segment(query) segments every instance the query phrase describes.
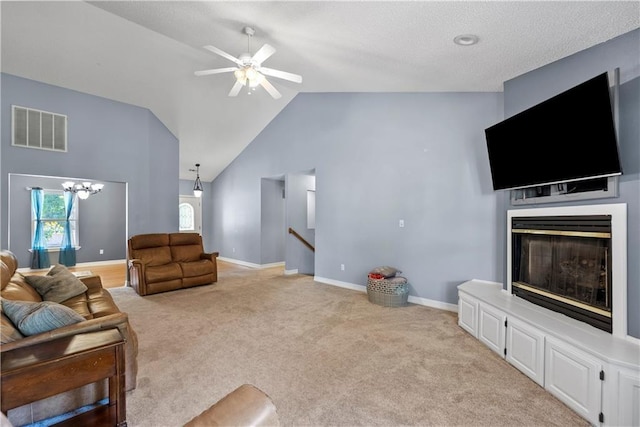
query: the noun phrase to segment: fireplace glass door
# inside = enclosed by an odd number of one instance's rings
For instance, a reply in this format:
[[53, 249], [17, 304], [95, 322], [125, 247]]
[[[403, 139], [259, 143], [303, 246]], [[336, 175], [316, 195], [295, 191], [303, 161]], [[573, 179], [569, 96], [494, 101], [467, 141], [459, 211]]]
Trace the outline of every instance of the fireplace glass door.
[[513, 293], [538, 304], [586, 322], [601, 329], [611, 331], [611, 276], [610, 231], [576, 230], [532, 226], [533, 224], [520, 224], [512, 229], [512, 287]]

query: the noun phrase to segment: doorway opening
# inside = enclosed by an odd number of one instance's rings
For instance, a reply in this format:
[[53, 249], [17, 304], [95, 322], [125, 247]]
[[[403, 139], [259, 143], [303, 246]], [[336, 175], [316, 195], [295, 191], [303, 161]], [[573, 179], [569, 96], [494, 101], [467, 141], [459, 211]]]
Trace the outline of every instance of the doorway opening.
[[179, 232], [184, 233], [195, 233], [202, 234], [202, 213], [201, 198], [187, 195], [179, 195]]

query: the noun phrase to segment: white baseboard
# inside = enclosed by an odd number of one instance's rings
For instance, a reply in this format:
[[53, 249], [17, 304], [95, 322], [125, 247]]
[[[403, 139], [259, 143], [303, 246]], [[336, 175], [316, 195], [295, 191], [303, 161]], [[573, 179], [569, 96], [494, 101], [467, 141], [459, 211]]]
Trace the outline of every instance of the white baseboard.
[[[113, 260], [97, 261], [78, 263], [73, 268], [86, 267], [90, 268], [92, 266], [111, 265], [126, 263], [126, 259], [120, 259], [118, 260]], [[50, 267], [45, 268], [41, 269], [32, 269], [28, 267], [23, 267], [16, 270], [21, 273], [38, 272], [45, 271], [49, 270]], [[52, 266], [57, 264], [57, 262], [51, 262]]]
[[293, 275], [298, 274], [298, 269], [294, 269], [290, 270], [284, 270], [284, 275]]
[[[424, 298], [409, 295], [408, 300], [411, 303], [448, 311], [457, 312], [459, 307], [455, 304], [446, 303]], [[314, 281], [335, 286], [357, 291], [367, 293], [367, 288], [363, 285], [359, 285], [318, 276], [314, 276]]]
[[335, 286], [348, 289], [366, 293], [366, 286], [336, 280], [318, 276], [314, 276], [314, 281]]
[[455, 304], [447, 303], [434, 300], [409, 295], [408, 302], [416, 304], [434, 308], [458, 313], [458, 306]]
[[231, 258], [217, 256], [218, 260], [235, 264], [247, 267], [259, 269], [263, 269], [275, 267], [283, 266], [286, 264], [283, 262], [279, 262], [264, 264], [258, 264]]

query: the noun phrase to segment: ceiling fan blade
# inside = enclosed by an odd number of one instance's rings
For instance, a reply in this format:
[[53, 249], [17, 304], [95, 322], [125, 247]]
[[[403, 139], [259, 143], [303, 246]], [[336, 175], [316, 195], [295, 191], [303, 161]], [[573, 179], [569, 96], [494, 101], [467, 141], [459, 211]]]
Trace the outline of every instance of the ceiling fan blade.
[[241, 66], [243, 65], [241, 61], [237, 58], [223, 51], [222, 50], [211, 45], [204, 46], [204, 48], [227, 59]]
[[229, 72], [234, 72], [239, 68], [235, 67], [229, 67], [227, 68], [213, 69], [198, 71], [197, 70], [194, 74], [197, 76], [202, 76], [215, 74]]
[[281, 94], [266, 78], [262, 78], [260, 83], [269, 94], [275, 99], [277, 99], [281, 98]]
[[233, 97], [237, 96], [240, 91], [244, 85], [241, 81], [236, 80], [235, 84], [234, 85], [228, 95], [228, 96]]
[[251, 59], [252, 62], [259, 66], [262, 62], [269, 58], [269, 57], [275, 53], [275, 48], [268, 44], [264, 44], [253, 56]]
[[264, 74], [270, 76], [298, 83], [302, 83], [302, 76], [295, 74], [278, 70], [263, 67], [259, 67], [259, 71]]

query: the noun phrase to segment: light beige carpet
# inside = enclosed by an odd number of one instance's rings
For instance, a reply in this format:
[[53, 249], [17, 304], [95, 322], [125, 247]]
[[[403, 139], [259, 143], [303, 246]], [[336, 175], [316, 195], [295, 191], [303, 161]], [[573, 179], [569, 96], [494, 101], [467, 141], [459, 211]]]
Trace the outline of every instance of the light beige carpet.
[[366, 294], [313, 282], [312, 278], [300, 275], [283, 276], [280, 268], [262, 270], [223, 268], [217, 284], [143, 297], [138, 296], [131, 288], [110, 289], [119, 307], [129, 314], [131, 324], [139, 335], [138, 388], [127, 394], [127, 419], [130, 426], [179, 426], [243, 383], [253, 384], [270, 395], [277, 407], [281, 423], [286, 426], [380, 426], [425, 425], [567, 426], [589, 425], [562, 403], [457, 326], [457, 314], [416, 305], [398, 308], [384, 308], [368, 302]]

